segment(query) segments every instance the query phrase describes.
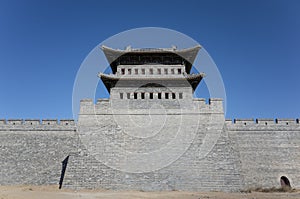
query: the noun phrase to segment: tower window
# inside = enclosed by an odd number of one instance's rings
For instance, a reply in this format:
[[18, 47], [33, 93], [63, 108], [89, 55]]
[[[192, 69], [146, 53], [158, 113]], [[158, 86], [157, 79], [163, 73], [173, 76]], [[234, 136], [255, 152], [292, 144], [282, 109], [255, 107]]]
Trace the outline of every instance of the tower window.
[[141, 99], [145, 99], [145, 93], [141, 93]]
[[168, 69], [164, 69], [164, 74], [168, 74]]
[[179, 75], [180, 73], [181, 75], [182, 71], [179, 67], [178, 72]]
[[137, 93], [134, 93], [134, 99], [137, 99]]
[[127, 99], [130, 99], [130, 93], [127, 93]]
[[119, 93], [120, 95], [120, 99], [123, 99], [123, 93]]
[[135, 69], [135, 74], [138, 74], [138, 69]]
[[145, 69], [142, 69], [142, 74], [145, 75]]
[[128, 74], [131, 75], [131, 69], [128, 69]]
[[149, 69], [149, 72], [152, 76], [153, 72], [153, 69]]
[[160, 74], [161, 74], [161, 69], [157, 69], [157, 73]]
[[183, 93], [179, 93], [179, 99], [183, 99]]
[[171, 74], [175, 74], [174, 69], [171, 69]]
[[165, 99], [169, 99], [169, 93], [165, 93]]
[[161, 93], [158, 93], [158, 99], [161, 99]]
[[121, 74], [124, 75], [125, 73], [125, 69], [123, 67], [121, 70]]
[[152, 99], [153, 99], [153, 93], [150, 93], [150, 94], [149, 98]]
[[172, 99], [176, 99], [176, 97], [175, 93], [172, 93]]

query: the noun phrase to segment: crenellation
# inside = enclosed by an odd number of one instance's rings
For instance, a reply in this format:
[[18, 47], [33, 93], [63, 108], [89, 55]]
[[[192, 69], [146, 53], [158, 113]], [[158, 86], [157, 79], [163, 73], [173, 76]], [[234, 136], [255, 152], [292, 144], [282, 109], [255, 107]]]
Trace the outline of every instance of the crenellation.
[[254, 123], [254, 119], [252, 118], [248, 118], [250, 119], [234, 119], [234, 124], [243, 125], [255, 124]]
[[194, 106], [199, 108], [200, 109], [205, 109], [206, 108], [208, 104], [206, 103], [206, 99], [202, 98], [194, 98], [193, 101]]
[[261, 119], [256, 119], [256, 123], [260, 125], [274, 125], [275, 124], [275, 120], [271, 118], [259, 118]]
[[92, 114], [95, 112], [94, 107], [94, 103], [93, 99], [83, 99], [81, 100], [80, 101], [80, 113], [89, 114], [87, 113]]
[[209, 103], [208, 103], [211, 110], [212, 111], [223, 111], [223, 99], [219, 98], [210, 98], [209, 101]]
[[294, 119], [289, 118], [281, 119], [283, 118], [280, 119], [276, 118], [275, 121], [276, 124], [285, 125], [290, 125], [297, 124], [297, 121]]
[[196, 102], [200, 102], [202, 104], [209, 104], [207, 103], [205, 98], [193, 98], [193, 101]]
[[248, 118], [244, 119], [235, 118], [233, 121], [233, 123], [231, 119], [226, 119], [226, 124], [231, 125], [229, 124], [238, 125], [242, 125], [246, 126], [247, 125], [251, 125], [253, 124], [266, 126], [269, 125], [278, 125], [282, 126], [293, 125], [299, 124], [299, 119], [285, 118], [278, 118], [274, 119], [270, 118], [258, 118], [254, 119], [252, 118], [246, 119]]
[[72, 119], [61, 119], [59, 124], [62, 125], [67, 125], [65, 126], [70, 125], [75, 125], [75, 121]]
[[58, 124], [58, 120], [56, 119], [43, 119], [42, 121], [42, 125], [57, 125]]
[[230, 119], [226, 118], [225, 120], [225, 124], [228, 125], [232, 125], [233, 123], [232, 119]]
[[23, 119], [8, 119], [7, 122], [7, 124], [12, 125], [19, 125], [23, 124]]
[[[132, 109], [134, 107], [141, 111], [145, 109], [147, 114], [150, 107], [154, 108], [153, 105], [159, 103], [165, 107], [169, 113], [179, 112], [175, 110], [178, 109], [184, 109], [180, 112], [189, 112], [191, 113], [197, 111], [204, 113], [214, 112], [215, 113], [223, 113], [223, 101], [217, 98], [217, 99], [213, 98], [208, 100], [208, 104], [204, 98], [197, 98], [189, 99], [187, 96], [187, 99], [178, 99], [178, 96], [176, 96], [176, 99], [164, 99], [166, 96], [159, 98], [157, 96], [153, 96], [153, 99], [148, 99], [146, 104], [145, 101], [147, 99], [137, 99], [125, 100], [128, 102], [124, 103], [124, 99], [113, 99], [115, 100], [99, 99], [97, 100], [96, 104], [90, 103], [93, 100], [88, 100], [89, 103], [83, 102], [80, 103], [80, 111], [81, 109], [80, 115], [87, 114], [87, 115], [102, 114], [110, 114], [118, 112], [124, 110], [128, 108]], [[166, 94], [163, 91], [162, 94]], [[145, 98], [147, 97], [145, 94]], [[168, 97], [171, 98], [171, 96]], [[192, 110], [189, 109], [192, 108]]]
[[[89, 98], [85, 98], [87, 99], [81, 99], [80, 102], [83, 103], [92, 103], [93, 101], [93, 99]], [[104, 99], [103, 98], [103, 100], [104, 100]]]
[[22, 125], [27, 126], [59, 126], [57, 125], [65, 126], [69, 125], [71, 126], [75, 126], [76, 124], [75, 120], [71, 119], [60, 119], [62, 120], [54, 119], [45, 119], [41, 120], [37, 119], [12, 119], [4, 120], [6, 119], [1, 119], [0, 121], [0, 125], [4, 127], [4, 129], [6, 125], [7, 127], [12, 126], [18, 126]]
[[97, 104], [104, 104], [109, 103], [109, 99], [107, 98], [101, 98], [97, 99], [96, 105]]
[[25, 125], [40, 125], [41, 124], [39, 119], [25, 119], [24, 122]]

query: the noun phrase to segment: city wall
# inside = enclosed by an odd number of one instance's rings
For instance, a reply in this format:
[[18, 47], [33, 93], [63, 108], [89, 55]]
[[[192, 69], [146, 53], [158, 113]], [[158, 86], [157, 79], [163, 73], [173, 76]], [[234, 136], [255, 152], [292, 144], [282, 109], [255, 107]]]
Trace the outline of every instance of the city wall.
[[234, 120], [226, 120], [226, 128], [229, 138], [233, 144], [232, 146], [238, 151], [241, 163], [241, 174], [244, 180], [244, 189], [259, 187], [278, 187], [280, 184], [280, 180], [281, 176], [287, 176], [293, 188], [300, 188], [300, 128], [299, 119], [236, 119]]
[[72, 120], [57, 120], [49, 119], [41, 121], [37, 119], [28, 119], [24, 120], [18, 119], [12, 119], [6, 120], [2, 119], [0, 122], [0, 185], [13, 185], [28, 184], [41, 185], [58, 184], [61, 172], [61, 161], [73, 151], [76, 149], [78, 141], [76, 139], [76, 123]]
[[[300, 128], [299, 119], [245, 119], [225, 120], [221, 108], [221, 100], [210, 100], [208, 104], [202, 99], [196, 99], [192, 102], [202, 109], [199, 115], [201, 121], [195, 138], [186, 152], [174, 162], [160, 169], [143, 173], [130, 173], [109, 167], [107, 163], [94, 157], [87, 148], [81, 139], [79, 128], [86, 132], [102, 132], [106, 139], [106, 146], [121, 143], [122, 136], [122, 129], [114, 123], [115, 119], [109, 109], [109, 100], [98, 100], [95, 105], [92, 100], [83, 100], [81, 108], [81, 119], [77, 122], [70, 120], [38, 120], [34, 119], [22, 120], [16, 119], [0, 120], [0, 185], [31, 184], [41, 185], [58, 184], [61, 172], [61, 161], [70, 155], [64, 183], [64, 187], [75, 188], [95, 188], [149, 190], [187, 190], [210, 191], [214, 190], [229, 191], [235, 191], [258, 187], [270, 188], [280, 186], [280, 176], [286, 176], [290, 181], [293, 188], [300, 188]], [[159, 146], [162, 137], [155, 137], [147, 142], [143, 143], [138, 140], [125, 139], [127, 147], [132, 146], [127, 150], [149, 150]], [[220, 134], [214, 146], [205, 157], [201, 157], [201, 147], [206, 134], [216, 134]], [[118, 159], [117, 152], [108, 150], [105, 156], [107, 161]], [[176, 121], [176, 117], [170, 119], [169, 129], [177, 128], [172, 122]], [[194, 129], [195, 122], [186, 123], [186, 129]], [[193, 116], [189, 116], [187, 111], [185, 121], [193, 121]], [[221, 129], [218, 125], [222, 119], [224, 124]], [[216, 119], [209, 122], [208, 117]], [[121, 109], [118, 114], [125, 114]]]

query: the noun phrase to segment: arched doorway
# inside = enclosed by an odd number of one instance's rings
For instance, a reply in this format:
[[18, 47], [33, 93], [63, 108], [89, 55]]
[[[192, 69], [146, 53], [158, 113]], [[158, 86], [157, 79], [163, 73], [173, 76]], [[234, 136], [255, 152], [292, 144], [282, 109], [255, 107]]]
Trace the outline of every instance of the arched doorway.
[[280, 181], [281, 187], [284, 189], [291, 189], [290, 181], [289, 180], [286, 176], [281, 176]]

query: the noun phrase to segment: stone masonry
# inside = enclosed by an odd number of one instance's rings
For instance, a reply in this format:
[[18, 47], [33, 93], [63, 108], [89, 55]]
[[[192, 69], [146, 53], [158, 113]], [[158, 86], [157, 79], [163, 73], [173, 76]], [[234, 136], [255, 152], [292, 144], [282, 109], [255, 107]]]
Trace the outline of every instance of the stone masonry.
[[288, 178], [293, 188], [300, 188], [300, 128], [299, 119], [238, 119], [232, 120], [224, 118], [222, 99], [203, 99], [193, 98], [193, 92], [205, 74], [190, 74], [193, 61], [201, 46], [181, 50], [173, 49], [136, 49], [118, 50], [102, 47], [112, 69], [112, 74], [98, 74], [111, 95], [109, 99], [99, 99], [95, 102], [91, 99], [81, 99], [78, 121], [68, 120], [43, 120], [27, 119], [0, 120], [0, 185], [30, 184], [41, 185], [58, 184], [61, 175], [62, 161], [69, 156], [63, 187], [75, 189], [87, 188], [92, 189], [135, 190], [155, 191], [160, 190], [217, 191], [236, 191], [259, 187], [267, 188], [280, 186], [280, 179], [283, 175]]

